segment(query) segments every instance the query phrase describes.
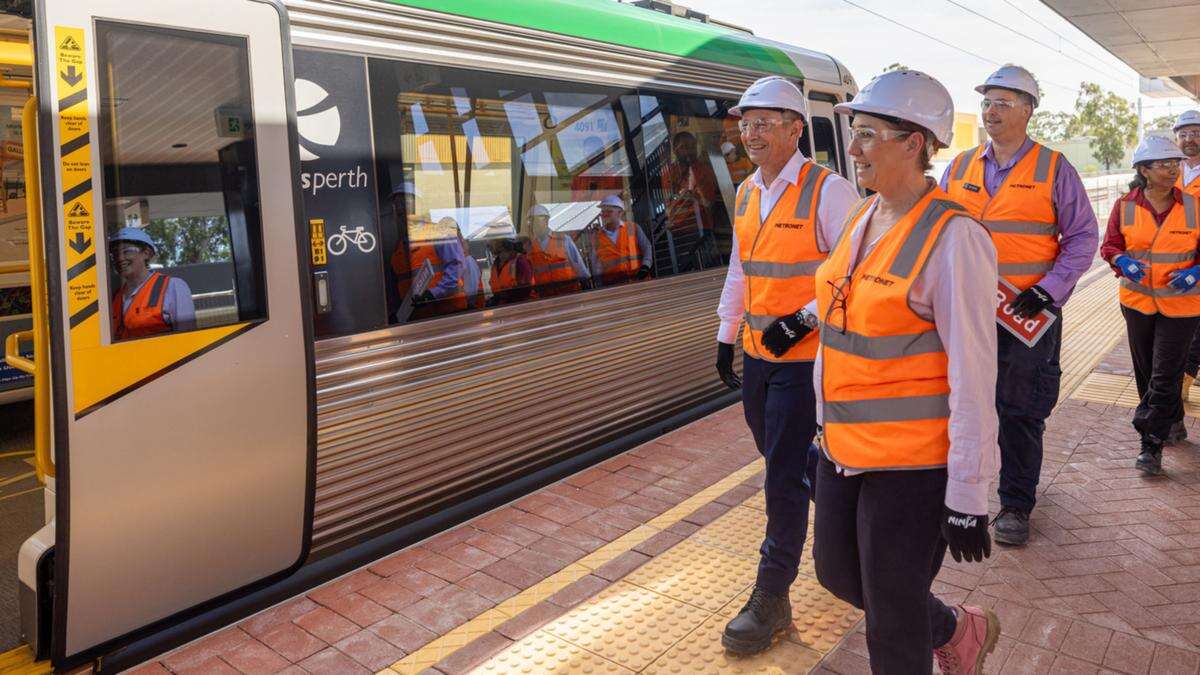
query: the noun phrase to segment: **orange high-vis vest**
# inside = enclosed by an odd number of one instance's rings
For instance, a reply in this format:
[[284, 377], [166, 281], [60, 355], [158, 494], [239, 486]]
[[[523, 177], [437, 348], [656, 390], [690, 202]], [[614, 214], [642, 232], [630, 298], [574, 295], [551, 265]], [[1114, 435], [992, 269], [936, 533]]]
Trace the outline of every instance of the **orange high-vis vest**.
[[602, 226], [593, 233], [593, 244], [600, 266], [600, 271], [603, 284], [612, 285], [631, 280], [636, 276], [641, 266], [641, 258], [637, 235], [636, 224], [627, 221], [622, 223], [617, 233], [616, 242], [612, 241]]
[[814, 298], [814, 273], [827, 256], [817, 246], [817, 215], [820, 191], [831, 171], [809, 160], [802, 166], [795, 184], [789, 185], [765, 219], [760, 219], [759, 190], [750, 180], [741, 184], [736, 202], [735, 228], [741, 264], [745, 277], [744, 289], [745, 327], [743, 334], [743, 348], [745, 353], [755, 358], [776, 362], [811, 361], [816, 357], [818, 339], [815, 331], [806, 336], [781, 357], [776, 357], [762, 345], [762, 333], [780, 317], [795, 313]]
[[868, 226], [863, 220], [875, 196], [857, 204], [838, 242], [816, 274], [816, 295], [822, 323], [820, 338], [822, 365], [821, 390], [823, 398], [823, 446], [828, 456], [841, 467], [858, 470], [934, 468], [946, 465], [949, 449], [949, 404], [948, 359], [934, 323], [921, 317], [910, 307], [910, 294], [949, 219], [969, 214], [936, 187], [880, 238], [874, 249], [850, 271], [854, 229]]
[[1183, 168], [1186, 164], [1186, 159], [1180, 162], [1180, 173], [1175, 185], [1183, 192], [1194, 195], [1200, 195], [1200, 173], [1191, 182], [1185, 185]]
[[984, 185], [984, 146], [977, 146], [960, 154], [952, 164], [946, 191], [950, 198], [961, 205], [988, 229], [997, 251], [998, 275], [1022, 291], [1034, 285], [1052, 269], [1059, 252], [1059, 232], [1053, 194], [1056, 174], [1061, 160], [1061, 154], [1034, 142], [1032, 148], [1013, 166], [996, 193], [989, 196]]
[[544, 249], [535, 238], [531, 243], [531, 250], [528, 256], [532, 267], [537, 297], [549, 297], [581, 290], [580, 281], [568, 257], [565, 236], [559, 233], [551, 233]]
[[[444, 264], [436, 250], [436, 244], [459, 245], [455, 239], [444, 239], [410, 243], [407, 252], [400, 246], [392, 256], [391, 263], [397, 278], [397, 289], [401, 298], [406, 297], [412, 288], [412, 276], [421, 268], [428, 259], [434, 272], [425, 290], [432, 289], [440, 283], [444, 270]], [[460, 271], [455, 292], [437, 300], [437, 313], [465, 310], [468, 306], [464, 285], [463, 275]]]
[[163, 304], [168, 291], [169, 277], [159, 272], [152, 272], [134, 295], [128, 309], [123, 312], [124, 296], [123, 291], [118, 290], [112, 301], [112, 324], [114, 328], [114, 339], [128, 339], [172, 331], [172, 326], [166, 322], [163, 316]]
[[1158, 313], [1171, 317], [1187, 317], [1200, 315], [1200, 284], [1183, 294], [1170, 286], [1171, 272], [1195, 265], [1200, 234], [1200, 224], [1197, 219], [1200, 197], [1182, 192], [1182, 206], [1174, 204], [1160, 227], [1152, 214], [1132, 201], [1121, 202], [1120, 229], [1126, 244], [1126, 254], [1149, 266], [1141, 282], [1135, 282], [1125, 277], [1120, 278], [1120, 303], [1126, 307], [1147, 315]]

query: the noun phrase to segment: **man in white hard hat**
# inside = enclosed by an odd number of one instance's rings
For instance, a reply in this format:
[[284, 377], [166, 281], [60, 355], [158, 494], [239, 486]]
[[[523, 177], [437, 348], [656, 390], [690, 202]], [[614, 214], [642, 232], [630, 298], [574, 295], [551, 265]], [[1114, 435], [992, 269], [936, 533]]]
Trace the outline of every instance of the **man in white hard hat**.
[[[1200, 110], [1187, 110], [1179, 117], [1173, 126], [1176, 142], [1185, 157], [1180, 166], [1180, 175], [1176, 185], [1180, 190], [1189, 194], [1200, 195]], [[1185, 366], [1185, 373], [1182, 388], [1182, 396], [1185, 402], [1200, 370], [1200, 331], [1191, 343]], [[1176, 442], [1186, 439], [1186, 429], [1181, 422], [1172, 429], [1170, 441]]]
[[1031, 347], [998, 320], [998, 371], [996, 392], [1001, 456], [999, 495], [1002, 508], [993, 525], [996, 542], [1023, 546], [1029, 538], [1029, 517], [1035, 505], [1042, 462], [1044, 425], [1059, 396], [1062, 308], [1080, 277], [1090, 268], [1098, 246], [1098, 225], [1085, 189], [1077, 173], [1064, 156], [1028, 138], [1027, 126], [1040, 97], [1037, 82], [1026, 69], [1006, 64], [975, 89], [983, 95], [982, 114], [989, 142], [961, 153], [946, 169], [941, 186], [989, 230], [997, 250], [1000, 284], [1017, 294], [1010, 307], [1019, 318], [1031, 318], [1048, 311], [1054, 318], [1048, 329]]
[[[732, 653], [749, 654], [768, 648], [773, 635], [791, 624], [788, 590], [796, 577], [807, 532], [809, 449], [816, 427], [812, 372], [817, 346], [817, 317], [802, 308], [814, 298], [814, 273], [840, 235], [841, 223], [859, 196], [849, 180], [807, 159], [797, 147], [806, 123], [807, 109], [804, 95], [796, 85], [782, 77], [766, 77], [752, 84], [729, 114], [738, 117], [743, 145], [757, 169], [738, 189], [730, 265], [720, 301], [717, 371], [729, 388], [742, 388], [745, 419], [766, 462], [766, 533], [762, 543], [756, 583], [748, 602], [724, 630], [723, 643]], [[734, 342], [743, 319], [744, 384], [733, 369]]]
[[545, 298], [579, 291], [590, 276], [588, 269], [572, 237], [551, 229], [551, 214], [548, 208], [541, 204], [534, 204], [527, 212], [525, 233], [530, 239], [529, 259], [533, 267], [535, 287], [535, 297]]
[[625, 209], [623, 200], [618, 195], [609, 195], [600, 201], [601, 227], [591, 230], [591, 266], [594, 286], [609, 286], [649, 278], [653, 262], [653, 250], [648, 238], [636, 223], [624, 219]]

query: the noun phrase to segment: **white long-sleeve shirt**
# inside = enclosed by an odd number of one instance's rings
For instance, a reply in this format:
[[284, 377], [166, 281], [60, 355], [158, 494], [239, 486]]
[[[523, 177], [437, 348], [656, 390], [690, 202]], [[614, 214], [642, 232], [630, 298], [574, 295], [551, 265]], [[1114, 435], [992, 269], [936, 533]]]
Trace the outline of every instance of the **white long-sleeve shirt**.
[[[998, 422], [995, 401], [997, 366], [996, 287], [996, 250], [986, 230], [971, 218], [955, 217], [947, 224], [924, 269], [915, 281], [910, 292], [910, 306], [917, 315], [934, 324], [948, 357], [950, 446], [947, 466], [948, 476], [945, 505], [964, 514], [984, 515], [988, 513], [989, 484], [996, 477], [999, 465]], [[819, 349], [814, 366], [814, 385], [816, 396], [818, 425], [823, 420], [822, 354]], [[853, 226], [850, 243], [853, 251], [858, 252], [865, 228], [876, 208], [873, 204]], [[878, 239], [851, 258], [851, 269], [876, 246]], [[815, 301], [807, 308], [816, 312]]]
[[1200, 175], [1200, 162], [1197, 162], [1194, 166], [1191, 164], [1191, 160], [1186, 160], [1181, 163], [1183, 185], [1188, 186]]
[[[824, 180], [818, 200], [816, 232], [818, 250], [827, 253], [832, 242], [836, 242], [846, 217], [859, 198], [857, 191], [849, 181], [836, 173]], [[744, 313], [744, 292], [745, 278], [739, 254], [739, 243], [735, 233], [733, 239], [728, 270], [717, 311], [720, 321], [717, 337], [718, 341], [730, 344], [734, 342]], [[789, 186], [797, 184], [801, 169], [808, 160], [798, 149], [769, 187], [764, 185], [760, 170], [756, 170], [748, 180], [759, 190], [759, 206], [760, 222], [764, 221]]]

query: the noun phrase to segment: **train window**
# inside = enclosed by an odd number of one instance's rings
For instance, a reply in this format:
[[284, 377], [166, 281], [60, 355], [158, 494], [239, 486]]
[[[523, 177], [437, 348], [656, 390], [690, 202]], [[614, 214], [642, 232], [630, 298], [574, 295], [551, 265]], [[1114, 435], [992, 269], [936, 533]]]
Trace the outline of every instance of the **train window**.
[[[113, 340], [118, 340], [265, 318], [266, 314], [254, 131], [246, 38], [97, 21], [96, 30], [100, 73], [99, 131], [103, 176], [103, 207], [105, 215]], [[86, 218], [86, 205], [82, 200], [74, 206]]]
[[640, 160], [625, 140], [626, 111], [619, 92], [569, 83], [372, 59], [369, 63], [377, 164], [382, 208], [381, 232], [391, 278], [388, 316], [397, 323], [484, 307], [554, 296], [645, 277], [644, 264], [650, 264], [649, 242], [630, 202], [641, 191]]
[[838, 153], [833, 122], [826, 117], [813, 115], [810, 120], [814, 145], [813, 161], [837, 172], [841, 173], [838, 161]]
[[753, 169], [741, 161], [740, 143], [731, 148], [730, 129], [725, 117], [730, 102], [676, 95], [640, 95], [640, 139], [643, 147], [652, 214], [650, 234], [654, 249], [656, 274], [664, 275], [708, 269], [726, 264], [731, 244], [732, 207], [736, 188], [735, 174], [744, 179]]

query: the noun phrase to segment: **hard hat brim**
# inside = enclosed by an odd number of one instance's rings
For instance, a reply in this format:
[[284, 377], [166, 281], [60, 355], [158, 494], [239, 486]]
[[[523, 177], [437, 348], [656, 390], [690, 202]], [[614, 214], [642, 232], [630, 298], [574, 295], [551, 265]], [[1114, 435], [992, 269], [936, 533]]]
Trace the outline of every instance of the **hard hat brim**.
[[1038, 95], [1029, 92], [1018, 88], [992, 84], [982, 84], [975, 87], [974, 90], [981, 95], [985, 95], [988, 89], [1001, 89], [1030, 96], [1033, 100], [1035, 109], [1039, 104], [1039, 99]]
[[950, 147], [953, 136], [952, 130], [944, 139], [917, 120], [913, 120], [906, 116], [905, 111], [866, 103], [847, 102], [835, 105], [834, 109], [835, 113], [851, 116], [857, 113], [900, 119], [920, 126], [934, 136], [937, 141], [946, 147]]

